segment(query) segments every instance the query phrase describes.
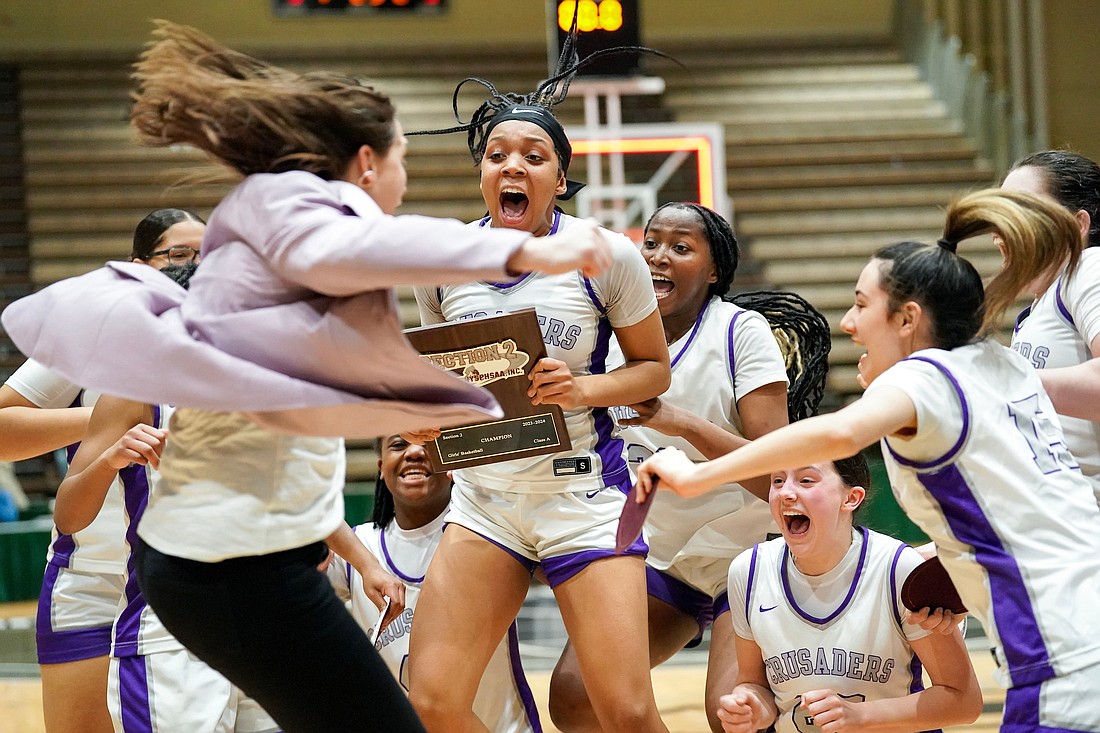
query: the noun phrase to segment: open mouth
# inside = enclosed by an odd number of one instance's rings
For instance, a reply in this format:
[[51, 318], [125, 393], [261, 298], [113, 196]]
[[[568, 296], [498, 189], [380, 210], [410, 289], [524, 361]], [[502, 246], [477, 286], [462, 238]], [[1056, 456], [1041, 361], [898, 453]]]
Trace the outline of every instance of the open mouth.
[[668, 296], [675, 288], [675, 284], [670, 280], [661, 276], [653, 275], [652, 280], [654, 291], [658, 300]]
[[516, 224], [522, 221], [528, 207], [529, 200], [526, 194], [515, 190], [504, 190], [500, 196], [500, 204], [501, 218], [505, 224]]
[[420, 483], [425, 481], [432, 475], [430, 471], [424, 468], [416, 467], [412, 467], [401, 472], [399, 476], [405, 483]]
[[792, 512], [784, 512], [783, 519], [788, 535], [792, 537], [797, 537], [806, 534], [810, 527], [810, 521], [809, 517], [803, 514], [791, 511]]

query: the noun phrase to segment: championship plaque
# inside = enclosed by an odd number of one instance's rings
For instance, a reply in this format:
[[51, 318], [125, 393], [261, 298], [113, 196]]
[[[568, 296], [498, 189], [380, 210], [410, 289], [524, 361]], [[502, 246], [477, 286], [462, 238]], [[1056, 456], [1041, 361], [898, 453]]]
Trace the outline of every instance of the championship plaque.
[[528, 375], [537, 362], [547, 354], [533, 307], [502, 315], [451, 322], [407, 330], [404, 334], [423, 358], [490, 391], [504, 409], [505, 417], [499, 420], [445, 429], [440, 437], [426, 445], [433, 468], [438, 471], [469, 467], [569, 450], [571, 445], [561, 408], [556, 405], [533, 405], [527, 394], [530, 384]]

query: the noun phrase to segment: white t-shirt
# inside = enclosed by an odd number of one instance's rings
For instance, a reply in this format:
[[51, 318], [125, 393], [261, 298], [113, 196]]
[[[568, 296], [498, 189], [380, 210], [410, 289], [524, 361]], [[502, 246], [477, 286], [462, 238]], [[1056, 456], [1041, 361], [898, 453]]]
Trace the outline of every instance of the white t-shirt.
[[775, 728], [780, 733], [804, 733], [817, 730], [800, 705], [803, 692], [825, 688], [861, 701], [902, 697], [923, 689], [920, 663], [909, 643], [930, 633], [904, 622], [906, 611], [900, 600], [900, 588], [905, 579], [922, 560], [918, 553], [899, 541], [866, 529], [855, 529], [850, 549], [835, 567], [821, 576], [806, 576], [797, 569], [782, 538], [760, 544], [736, 557], [729, 570], [729, 597], [735, 632], [742, 638], [754, 641], [760, 648], [770, 688], [775, 695], [779, 713]]
[[[744, 435], [736, 401], [766, 384], [788, 383], [782, 355], [765, 317], [715, 297], [706, 303], [694, 327], [669, 346], [672, 374], [671, 385], [660, 400], [689, 411], [735, 435]], [[648, 565], [670, 574], [714, 598], [725, 589], [729, 561], [745, 549], [765, 540], [768, 533], [779, 533], [767, 505], [737, 484], [729, 484], [699, 497], [683, 498], [669, 492], [658, 492], [645, 526], [645, 538], [650, 547]], [[706, 458], [686, 440], [643, 427], [620, 426], [620, 434], [626, 446], [627, 459], [632, 469], [661, 448], [677, 447], [698, 463]], [[608, 365], [614, 367], [624, 362], [615, 341]], [[623, 407], [612, 412], [633, 413]]]
[[905, 512], [936, 543], [938, 555], [966, 604], [996, 646], [1001, 683], [1017, 685], [1035, 684], [1100, 662], [1100, 532], [1100, 513], [1091, 487], [1068, 450], [1055, 413], [1036, 372], [1020, 354], [989, 340], [951, 350], [925, 349], [890, 367], [871, 384], [867, 392], [892, 387], [905, 393], [916, 407], [917, 431], [913, 438], [883, 438], [883, 452], [894, 493]]
[[[87, 572], [122, 574], [126, 572], [127, 549], [124, 538], [126, 528], [121, 499], [121, 488], [117, 480], [107, 494], [100, 512], [88, 527], [71, 535], [60, 534], [55, 527], [47, 558], [49, 564]], [[87, 392], [33, 360], [28, 360], [7, 380], [6, 384], [37, 407], [45, 409], [61, 409], [75, 406], [92, 407], [98, 398], [98, 393]], [[74, 454], [78, 443], [69, 448], [69, 459]]]
[[171, 416], [170, 433], [161, 461], [159, 489], [153, 493], [137, 532], [143, 540], [162, 553], [203, 562], [217, 562], [228, 558], [266, 554], [300, 547], [323, 540], [338, 528], [344, 517], [343, 490], [345, 475], [344, 443], [342, 439], [280, 435], [260, 427], [240, 413], [219, 413], [180, 408]]
[[[1100, 249], [1090, 248], [1083, 251], [1078, 269], [1072, 278], [1066, 278], [1064, 273], [1027, 309], [1018, 317], [1012, 338], [1012, 348], [1027, 359], [1037, 368], [1052, 368], [1078, 365], [1092, 358], [1090, 344], [1100, 333]], [[1067, 445], [1079, 464], [1083, 473], [1092, 483], [1094, 492], [1100, 502], [1100, 423], [1061, 415], [1060, 420]]]
[[[407, 693], [409, 680], [407, 666], [409, 643], [420, 588], [431, 559], [441, 539], [445, 515], [445, 511], [434, 520], [421, 528], [402, 530], [394, 519], [382, 530], [369, 523], [354, 528], [356, 535], [385, 568], [403, 581], [406, 587], [405, 611], [379, 633], [374, 645]], [[488, 664], [474, 701], [474, 712], [492, 733], [529, 733], [540, 730], [537, 709], [520, 662], [517, 631], [514, 621], [508, 634], [495, 651]], [[379, 612], [364, 591], [362, 577], [345, 561], [337, 555], [326, 571], [337, 594], [346, 604], [350, 613], [368, 633], [379, 622]]]
[[[535, 307], [548, 356], [566, 362], [574, 375], [581, 376], [608, 372], [607, 355], [613, 329], [636, 325], [657, 308], [648, 267], [635, 246], [626, 236], [603, 229], [601, 234], [612, 244], [613, 262], [606, 272], [594, 278], [586, 278], [578, 271], [551, 276], [533, 272], [508, 283], [479, 282], [436, 288], [419, 288], [415, 291], [423, 325], [495, 315]], [[492, 490], [529, 493], [557, 493], [590, 491], [624, 483], [630, 478], [622, 454], [622, 442], [613, 436], [613, 422], [607, 409], [582, 407], [563, 411], [573, 450], [526, 459], [507, 461], [455, 471], [455, 480]], [[555, 215], [555, 232], [577, 224], [578, 219], [561, 213]]]

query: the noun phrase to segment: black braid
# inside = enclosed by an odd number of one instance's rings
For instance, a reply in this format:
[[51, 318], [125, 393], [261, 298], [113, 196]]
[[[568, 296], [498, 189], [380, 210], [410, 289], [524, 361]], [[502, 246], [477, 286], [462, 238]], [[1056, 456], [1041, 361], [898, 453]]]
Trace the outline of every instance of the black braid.
[[[553, 74], [538, 84], [534, 91], [524, 94], [499, 92], [491, 82], [478, 77], [467, 77], [457, 84], [452, 97], [452, 107], [455, 118], [460, 124], [449, 128], [408, 132], [405, 135], [426, 135], [445, 134], [466, 131], [468, 135], [468, 146], [475, 164], [479, 165], [485, 153], [486, 141], [485, 129], [496, 114], [516, 105], [540, 107], [552, 113], [555, 106], [566, 99], [570, 85], [579, 70], [599, 58], [626, 53], [646, 53], [668, 59], [680, 65], [676, 59], [652, 48], [641, 46], [624, 46], [596, 51], [581, 60], [577, 53], [577, 9], [575, 8], [571, 28], [563, 43]], [[458, 98], [461, 88], [468, 82], [479, 84], [489, 92], [489, 96], [473, 113], [468, 122], [463, 122], [458, 107]], [[562, 160], [559, 152], [559, 164], [564, 171], [568, 168], [568, 161]]]
[[726, 300], [746, 309], [761, 313], [768, 321], [783, 353], [789, 383], [788, 392], [788, 414], [792, 422], [815, 414], [825, 391], [828, 368], [828, 357], [831, 347], [831, 330], [825, 317], [802, 297], [790, 292], [770, 291], [752, 291], [727, 296]]
[[703, 226], [703, 233], [710, 246], [710, 251], [716, 274], [716, 281], [709, 286], [708, 296], [726, 296], [734, 279], [739, 262], [739, 246], [735, 235], [728, 221], [718, 213], [700, 204], [689, 202], [672, 202], [660, 206], [650, 217], [645, 226], [646, 232], [656, 215], [666, 208], [675, 208], [694, 212], [699, 218]]
[[[377, 476], [371, 521], [377, 528], [384, 529], [395, 516], [395, 505], [393, 497], [380, 471]], [[375, 443], [376, 452], [381, 456], [382, 441], [378, 439]]]

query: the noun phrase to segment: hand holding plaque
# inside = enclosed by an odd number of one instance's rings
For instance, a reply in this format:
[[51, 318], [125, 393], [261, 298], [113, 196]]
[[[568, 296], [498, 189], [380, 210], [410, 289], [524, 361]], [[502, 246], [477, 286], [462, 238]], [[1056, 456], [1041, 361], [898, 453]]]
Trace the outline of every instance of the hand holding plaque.
[[443, 430], [440, 437], [426, 445], [433, 468], [438, 471], [469, 467], [569, 450], [571, 445], [561, 408], [556, 405], [533, 405], [527, 394], [530, 383], [528, 376], [536, 363], [547, 354], [534, 309], [529, 308], [504, 315], [446, 323], [406, 330], [405, 335], [423, 357], [440, 367], [455, 372], [474, 384], [489, 389], [505, 411], [504, 419]]

